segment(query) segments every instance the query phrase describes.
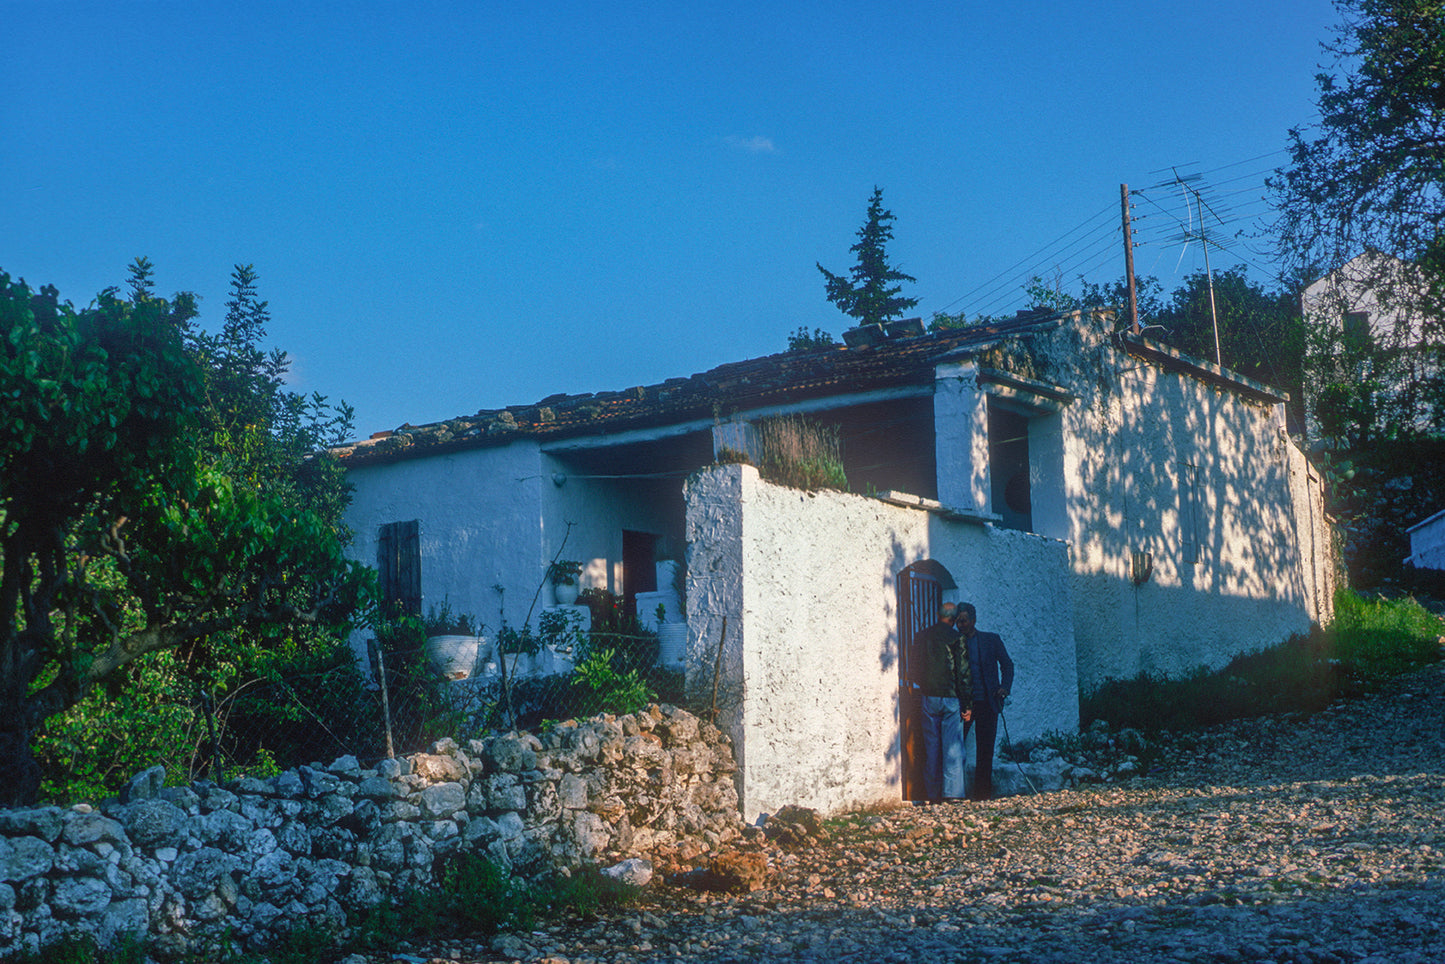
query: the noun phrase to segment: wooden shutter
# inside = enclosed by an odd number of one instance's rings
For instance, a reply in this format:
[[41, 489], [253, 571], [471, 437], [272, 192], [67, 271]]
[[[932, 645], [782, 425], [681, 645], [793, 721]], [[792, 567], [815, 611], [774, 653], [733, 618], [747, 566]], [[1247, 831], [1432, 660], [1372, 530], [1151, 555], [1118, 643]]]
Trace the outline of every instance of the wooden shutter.
[[419, 520], [383, 524], [378, 532], [378, 554], [377, 567], [384, 610], [385, 614], [421, 616], [421, 585], [419, 535]]

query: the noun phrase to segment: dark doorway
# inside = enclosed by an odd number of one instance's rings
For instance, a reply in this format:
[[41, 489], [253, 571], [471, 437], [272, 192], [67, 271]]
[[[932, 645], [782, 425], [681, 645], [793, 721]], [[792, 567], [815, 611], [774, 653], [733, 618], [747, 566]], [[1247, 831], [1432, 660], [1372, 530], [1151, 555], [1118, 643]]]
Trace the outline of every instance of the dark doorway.
[[636, 597], [638, 593], [655, 592], [657, 588], [655, 554], [659, 536], [651, 533], [623, 530], [622, 582], [624, 613], [636, 617]]

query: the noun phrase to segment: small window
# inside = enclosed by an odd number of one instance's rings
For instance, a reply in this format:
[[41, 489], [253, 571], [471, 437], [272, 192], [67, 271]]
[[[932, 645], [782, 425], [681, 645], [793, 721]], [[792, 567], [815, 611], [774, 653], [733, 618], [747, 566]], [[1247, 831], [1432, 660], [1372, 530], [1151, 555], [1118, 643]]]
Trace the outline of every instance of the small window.
[[378, 532], [377, 568], [384, 615], [389, 616], [402, 615], [421, 616], [421, 589], [419, 535], [419, 520], [383, 524]]
[[1033, 531], [1031, 483], [1030, 478], [1031, 463], [1029, 445], [1030, 421], [1028, 416], [1005, 408], [990, 396], [987, 415], [990, 474], [992, 487], [991, 500], [993, 511], [1001, 516], [1003, 527], [1025, 531]]
[[1204, 536], [1202, 507], [1199, 486], [1199, 468], [1191, 463], [1179, 462], [1179, 516], [1181, 559], [1182, 564], [1195, 564], [1201, 561], [1201, 544]]
[[1372, 334], [1370, 326], [1370, 313], [1366, 311], [1354, 311], [1345, 313], [1343, 328], [1346, 340], [1354, 345], [1368, 346], [1372, 340]]

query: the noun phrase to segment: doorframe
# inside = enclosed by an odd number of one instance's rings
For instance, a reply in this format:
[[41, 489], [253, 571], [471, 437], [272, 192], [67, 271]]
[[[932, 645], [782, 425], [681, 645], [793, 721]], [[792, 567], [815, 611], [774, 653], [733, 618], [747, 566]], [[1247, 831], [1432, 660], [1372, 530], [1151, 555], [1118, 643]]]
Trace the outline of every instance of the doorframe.
[[901, 570], [895, 579], [898, 598], [899, 679], [898, 702], [900, 778], [903, 801], [919, 801], [924, 799], [923, 780], [922, 704], [921, 693], [913, 681], [913, 667], [918, 659], [912, 644], [917, 633], [937, 622], [943, 601], [943, 593], [958, 586], [946, 568], [932, 559], [915, 562]]

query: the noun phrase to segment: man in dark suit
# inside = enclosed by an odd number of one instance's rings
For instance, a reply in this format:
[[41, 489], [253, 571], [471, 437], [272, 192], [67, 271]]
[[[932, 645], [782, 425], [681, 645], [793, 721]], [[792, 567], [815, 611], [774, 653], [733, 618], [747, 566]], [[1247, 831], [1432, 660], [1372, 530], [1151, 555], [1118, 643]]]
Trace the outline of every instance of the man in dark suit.
[[918, 659], [916, 682], [922, 692], [922, 717], [924, 750], [924, 792], [927, 803], [963, 799], [965, 790], [965, 760], [963, 724], [970, 718], [969, 697], [971, 686], [968, 663], [954, 625], [956, 606], [950, 601], [941, 605], [939, 620], [913, 637]]
[[976, 630], [976, 609], [971, 603], [959, 603], [955, 627], [964, 641], [972, 678], [972, 721], [963, 723], [963, 734], [965, 739], [970, 728], [975, 727], [976, 763], [971, 799], [988, 800], [993, 796], [992, 767], [999, 713], [1012, 688], [1014, 676], [1014, 665], [999, 635]]

